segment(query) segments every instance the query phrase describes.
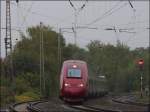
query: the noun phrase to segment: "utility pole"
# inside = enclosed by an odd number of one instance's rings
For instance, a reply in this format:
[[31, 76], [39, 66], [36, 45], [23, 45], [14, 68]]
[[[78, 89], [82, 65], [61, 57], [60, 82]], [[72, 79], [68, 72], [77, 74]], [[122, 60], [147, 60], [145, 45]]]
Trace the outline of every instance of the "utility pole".
[[[46, 87], [45, 87], [45, 67], [44, 66], [45, 65], [45, 61], [44, 61], [45, 59], [44, 59], [44, 37], [43, 37], [43, 31], [42, 31], [42, 39], [41, 39], [42, 41], [41, 40], [42, 44], [41, 45], [42, 45], [42, 74], [43, 74], [43, 92], [45, 97], [45, 93], [46, 91], [45, 90], [46, 90]], [[41, 29], [44, 30], [44, 29]], [[43, 28], [43, 27], [42, 27]]]
[[5, 51], [6, 55], [7, 57], [10, 51], [11, 54], [12, 49], [12, 45], [11, 32], [11, 20], [10, 7], [10, 0], [6, 0], [6, 34], [5, 41], [5, 45], [6, 53]]
[[[73, 32], [72, 31], [73, 30], [72, 27], [62, 27], [64, 28], [59, 28], [58, 42], [58, 52], [57, 50], [58, 54], [58, 69], [60, 73], [60, 70], [61, 60], [62, 62], [61, 57], [62, 52], [61, 47], [61, 36], [62, 36], [64, 32], [69, 33], [75, 33]], [[71, 30], [71, 31], [67, 31], [67, 30]]]
[[9, 86], [9, 84], [11, 85], [10, 88], [13, 99], [14, 100], [15, 93], [14, 88], [15, 87], [14, 78], [13, 62], [12, 46], [12, 42], [11, 31], [11, 13], [10, 4], [10, 0], [6, 0], [6, 36], [4, 40], [5, 44], [5, 53], [7, 65], [6, 72], [5, 71], [6, 75], [6, 78], [10, 79], [10, 84], [9, 82], [7, 86]]
[[[77, 44], [76, 39], [76, 30], [75, 29], [85, 29], [96, 30], [99, 28], [94, 27], [80, 26], [74, 26], [77, 28], [74, 29], [73, 27], [67, 27], [59, 28], [59, 32], [58, 41], [58, 61], [60, 62], [57, 62], [61, 64], [61, 47], [60, 40], [60, 36], [63, 35], [64, 32], [69, 33], [74, 33], [75, 41], [74, 40], [74, 45], [77, 46], [76, 42]], [[72, 31], [67, 31], [67, 30], [71, 30]], [[75, 57], [76, 56], [72, 57], [75, 58]]]
[[60, 38], [61, 40], [61, 36], [62, 32], [60, 27], [59, 29], [58, 40], [58, 69], [60, 73], [61, 58], [61, 43], [59, 42], [61, 42]]
[[12, 45], [11, 30], [11, 21], [10, 6], [10, 0], [6, 0], [6, 30], [5, 45], [5, 53], [7, 58], [10, 53], [10, 56], [8, 61], [9, 65], [9, 69], [7, 69], [7, 74], [12, 75], [10, 77], [12, 82], [13, 82], [14, 76], [13, 66], [12, 51]]
[[77, 46], [77, 15], [78, 11], [76, 9], [75, 11], [75, 15], [74, 15], [75, 17], [74, 28], [73, 27], [74, 31], [73, 29], [74, 34], [74, 38], [75, 46]]
[[77, 26], [78, 22], [77, 24], [78, 21], [77, 20], [79, 12], [82, 11], [88, 1], [89, 0], [85, 0], [85, 2], [80, 8], [76, 8], [72, 2], [70, 1], [72, 0], [69, 0], [69, 2], [71, 6], [74, 10], [74, 27], [72, 29], [74, 33], [74, 45], [77, 46]]
[[[59, 67], [58, 65], [58, 70], [60, 70], [61, 60], [61, 53], [62, 55], [61, 46], [61, 34], [62, 36], [64, 32], [68, 33], [74, 33], [74, 31], [72, 32], [73, 28], [69, 27], [68, 28], [66, 27], [62, 27], [64, 28], [59, 28], [58, 42], [58, 52], [57, 50], [58, 54], [58, 63]], [[72, 31], [67, 31], [67, 30], [71, 30]]]
[[44, 60], [44, 46], [43, 33], [43, 25], [41, 21], [40, 24], [40, 91], [41, 97], [43, 92], [45, 95], [45, 72], [44, 63], [45, 65]]
[[[1, 9], [1, 0], [0, 1], [0, 59], [2, 59], [1, 54], [1, 15], [2, 17], [1, 12], [2, 12]], [[1, 70], [1, 62], [0, 64], [0, 70]], [[1, 72], [1, 71], [0, 71], [0, 72]]]
[[113, 30], [115, 32], [116, 38], [116, 45], [118, 41], [119, 41], [117, 33], [117, 30], [115, 26], [112, 28], [107, 28], [104, 30]]
[[[2, 79], [2, 62], [1, 49], [1, 11], [2, 13], [1, 8], [1, 0], [0, 1], [0, 76]], [[1, 85], [1, 81], [0, 83]]]
[[41, 43], [42, 45], [41, 41], [42, 35], [42, 23], [40, 23], [40, 94], [42, 97], [42, 57], [41, 59], [42, 55], [41, 57], [42, 50]]
[[141, 71], [140, 83], [141, 81], [140, 85], [142, 86], [140, 86], [141, 90], [140, 88], [141, 94], [140, 92], [141, 96], [140, 94], [141, 98], [143, 98], [143, 76]]

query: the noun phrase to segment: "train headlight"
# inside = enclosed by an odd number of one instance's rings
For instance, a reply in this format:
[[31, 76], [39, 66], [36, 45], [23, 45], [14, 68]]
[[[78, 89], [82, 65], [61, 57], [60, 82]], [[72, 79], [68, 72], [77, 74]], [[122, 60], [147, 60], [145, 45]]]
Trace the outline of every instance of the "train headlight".
[[84, 85], [83, 84], [79, 84], [79, 87], [83, 87]]
[[71, 85], [67, 83], [66, 83], [64, 84], [66, 88], [67, 87]]
[[73, 65], [73, 68], [77, 68], [77, 65]]

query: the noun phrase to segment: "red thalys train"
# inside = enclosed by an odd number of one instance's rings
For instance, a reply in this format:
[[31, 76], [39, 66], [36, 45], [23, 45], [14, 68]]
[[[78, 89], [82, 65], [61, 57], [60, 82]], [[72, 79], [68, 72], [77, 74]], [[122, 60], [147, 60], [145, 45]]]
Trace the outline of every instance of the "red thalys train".
[[78, 101], [82, 101], [85, 97], [86, 99], [86, 97], [88, 93], [87, 90], [88, 92], [88, 71], [86, 62], [78, 60], [66, 60], [68, 61], [64, 61], [61, 71], [60, 80], [60, 98], [61, 98], [66, 101], [70, 101], [73, 102]]

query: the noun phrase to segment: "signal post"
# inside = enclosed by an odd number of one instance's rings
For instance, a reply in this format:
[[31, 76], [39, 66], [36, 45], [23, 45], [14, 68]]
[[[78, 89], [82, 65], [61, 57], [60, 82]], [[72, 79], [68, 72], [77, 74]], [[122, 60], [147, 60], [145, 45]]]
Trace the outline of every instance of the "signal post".
[[142, 99], [143, 97], [143, 74], [144, 60], [143, 59], [139, 59], [138, 61], [138, 65], [140, 72], [140, 76], [141, 74], [140, 79], [140, 95]]

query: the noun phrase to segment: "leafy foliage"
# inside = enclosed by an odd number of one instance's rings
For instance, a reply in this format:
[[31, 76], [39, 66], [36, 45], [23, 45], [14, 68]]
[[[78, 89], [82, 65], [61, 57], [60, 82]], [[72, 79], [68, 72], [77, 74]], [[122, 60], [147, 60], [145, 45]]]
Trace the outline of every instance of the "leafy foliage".
[[132, 51], [127, 46], [123, 44], [118, 41], [117, 45], [115, 46], [109, 44], [107, 45], [104, 44], [99, 41], [93, 41], [87, 45], [88, 51], [89, 49], [88, 56], [88, 62], [90, 70], [90, 75], [91, 73], [92, 77], [97, 77], [97, 75], [105, 75], [108, 81], [108, 85], [110, 90], [113, 91], [119, 91], [128, 92], [134, 90], [139, 90], [140, 84], [140, 72], [138, 69], [136, 61], [140, 58], [143, 58], [145, 61], [145, 65], [142, 75], [143, 73], [144, 80], [147, 82], [144, 82], [144, 86], [147, 85], [148, 85], [149, 70], [148, 69], [149, 65], [148, 64], [149, 56], [148, 52], [149, 48], [145, 49], [139, 49], [141, 50], [140, 53], [144, 55], [142, 56], [141, 54], [139, 57], [139, 52], [137, 49]]
[[23, 102], [27, 101], [38, 100], [39, 99], [39, 95], [34, 93], [35, 92], [29, 91], [31, 92], [26, 92], [20, 95], [16, 96], [15, 95], [16, 102]]
[[[117, 92], [124, 92], [135, 91], [140, 90], [140, 72], [138, 69], [136, 62], [139, 58], [143, 58], [145, 60], [144, 69], [142, 73], [144, 78], [144, 87], [148, 86], [149, 80], [149, 48], [138, 48], [131, 51], [128, 46], [125, 45], [119, 41], [116, 46], [109, 44], [105, 44], [98, 40], [92, 41], [87, 45], [87, 50], [71, 44], [66, 45], [65, 41], [63, 36], [54, 31], [48, 26], [43, 26], [42, 29], [39, 25], [27, 28], [27, 35], [21, 34], [21, 40], [17, 42], [14, 48], [12, 53], [13, 59], [15, 78], [15, 83], [12, 85], [9, 79], [10, 75], [6, 72], [6, 68], [9, 67], [9, 62], [8, 64], [9, 56], [4, 59], [5, 60], [0, 60], [2, 66], [0, 67], [1, 73], [1, 86], [0, 84], [1, 89], [6, 96], [1, 95], [1, 98], [6, 97], [7, 98], [3, 103], [7, 103], [14, 100], [12, 97], [7, 97], [8, 96], [8, 91], [11, 91], [11, 85], [14, 88], [16, 97], [15, 96], [16, 101], [24, 101], [36, 99], [40, 97], [49, 97], [58, 96], [59, 92], [59, 76], [61, 64], [64, 60], [73, 59], [83, 60], [87, 62], [89, 70], [89, 74], [91, 78], [96, 78], [100, 75], [105, 75], [106, 77], [108, 87], [110, 91]], [[42, 89], [42, 94], [40, 94], [40, 37], [43, 33], [44, 49], [44, 72], [45, 70], [44, 78], [42, 77], [42, 86], [44, 88], [43, 81], [45, 77], [45, 86], [46, 90]], [[59, 52], [58, 43], [58, 39], [60, 39], [61, 52]], [[61, 63], [59, 62], [61, 59]], [[61, 54], [61, 56], [58, 55]]]

